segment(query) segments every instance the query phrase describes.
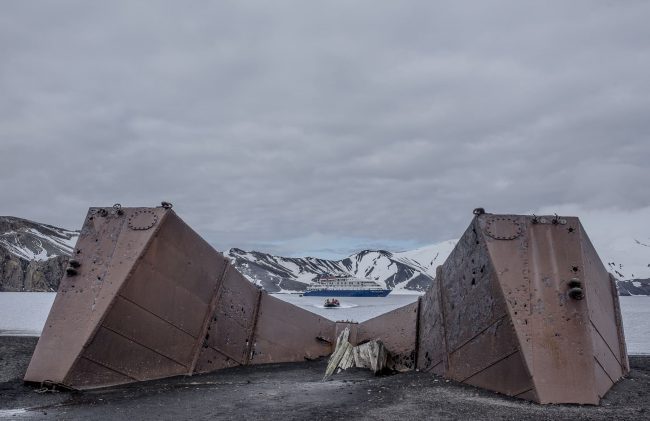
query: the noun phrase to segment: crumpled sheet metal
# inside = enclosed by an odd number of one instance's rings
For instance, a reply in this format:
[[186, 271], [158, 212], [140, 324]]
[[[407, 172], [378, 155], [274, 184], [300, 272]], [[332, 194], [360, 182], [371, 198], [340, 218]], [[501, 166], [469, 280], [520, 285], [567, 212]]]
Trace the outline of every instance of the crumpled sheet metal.
[[299, 361], [330, 355], [335, 337], [335, 323], [270, 296], [256, 287], [239, 274], [225, 257], [215, 250], [188, 226], [170, 208], [92, 208], [90, 208], [72, 258], [79, 263], [73, 274], [64, 276], [24, 379], [28, 382], [57, 384], [76, 389], [85, 389], [215, 370], [241, 364]]
[[[542, 403], [568, 403], [597, 404], [614, 383], [629, 371], [617, 294], [613, 280], [602, 264], [577, 218], [542, 217], [482, 214], [474, 219], [445, 263], [439, 268], [433, 285], [421, 299], [419, 316], [417, 368], [456, 380], [509, 395]], [[580, 285], [582, 299], [572, 298], [570, 291], [576, 285]]]

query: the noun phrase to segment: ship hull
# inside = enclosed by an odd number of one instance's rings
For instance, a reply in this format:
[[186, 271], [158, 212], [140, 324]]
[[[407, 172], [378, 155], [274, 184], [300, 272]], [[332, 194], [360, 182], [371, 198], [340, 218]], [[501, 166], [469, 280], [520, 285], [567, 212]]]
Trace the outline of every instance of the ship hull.
[[323, 290], [307, 291], [303, 293], [303, 296], [309, 296], [332, 297], [384, 297], [388, 295], [391, 290], [386, 289], [382, 290]]

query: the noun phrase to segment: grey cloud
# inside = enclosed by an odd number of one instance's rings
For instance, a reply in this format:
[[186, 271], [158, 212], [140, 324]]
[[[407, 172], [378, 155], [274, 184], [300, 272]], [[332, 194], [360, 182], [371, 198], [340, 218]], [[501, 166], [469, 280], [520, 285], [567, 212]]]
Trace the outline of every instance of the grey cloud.
[[543, 208], [622, 209], [629, 213], [650, 206], [650, 189], [645, 181], [650, 150], [649, 100], [650, 82], [650, 6], [645, 2], [435, 2], [330, 2], [318, 5], [301, 2], [110, 2], [94, 3], [61, 1], [43, 4], [11, 1], [0, 3], [0, 212], [70, 227], [78, 227], [88, 206], [101, 204], [154, 205], [162, 199], [173, 201], [179, 213], [217, 247], [235, 246], [298, 254], [305, 250], [341, 250], [369, 244], [388, 248], [422, 244], [457, 237], [468, 223], [473, 206], [508, 212], [527, 212]]

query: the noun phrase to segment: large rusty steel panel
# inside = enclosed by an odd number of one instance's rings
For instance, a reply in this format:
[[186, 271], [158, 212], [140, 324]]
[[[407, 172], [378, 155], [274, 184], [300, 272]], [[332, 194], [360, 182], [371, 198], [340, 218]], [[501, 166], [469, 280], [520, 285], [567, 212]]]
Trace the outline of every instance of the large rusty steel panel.
[[504, 315], [506, 311], [498, 283], [494, 281], [489, 258], [472, 227], [459, 241], [442, 268], [441, 289], [442, 301], [444, 308], [447, 349], [452, 352], [471, 340]]
[[620, 378], [623, 376], [623, 371], [620, 363], [616, 358], [612, 350], [605, 341], [592, 324], [590, 331], [590, 335], [592, 339], [593, 347], [593, 354], [598, 363], [606, 373], [609, 379], [610, 387]]
[[85, 358], [81, 357], [76, 362], [73, 368], [67, 377], [66, 383], [73, 386], [78, 389], [88, 389], [92, 388], [113, 386], [130, 383], [138, 380], [128, 376]]
[[165, 356], [170, 359], [184, 366], [189, 370], [193, 359], [196, 342], [195, 338], [145, 309], [119, 296], [118, 297], [102, 325], [104, 327]]
[[155, 351], [117, 333], [103, 327], [99, 330], [83, 353], [83, 357], [126, 376], [142, 381], [178, 375], [187, 373], [187, 368]]
[[[629, 369], [627, 359], [627, 351], [623, 340], [624, 336], [617, 293], [615, 287], [615, 283], [598, 256], [591, 242], [584, 232], [584, 228], [580, 224], [580, 233], [583, 257], [583, 264], [582, 271], [584, 279], [589, 281], [590, 288], [586, 289], [589, 317], [593, 327], [596, 331], [593, 336], [595, 345], [598, 340], [603, 340], [611, 354], [618, 364], [610, 364], [605, 368], [605, 359], [612, 360], [604, 355], [599, 361], [614, 381], [623, 376]], [[596, 332], [599, 337], [596, 339]]]
[[415, 302], [363, 322], [359, 326], [356, 342], [361, 343], [373, 340], [380, 340], [390, 353], [393, 360], [393, 364], [399, 369], [415, 369], [417, 330], [418, 306], [418, 302]]
[[533, 389], [533, 384], [525, 363], [520, 352], [515, 352], [491, 365], [469, 378], [464, 380], [465, 383], [479, 387], [497, 391], [506, 395], [518, 397]]
[[206, 345], [215, 349], [241, 364], [246, 364], [251, 347], [251, 341], [258, 310], [258, 305], [261, 291], [248, 281], [237, 270], [227, 270], [219, 290], [217, 303], [208, 325], [204, 340]]
[[240, 363], [225, 355], [217, 350], [206, 345], [203, 345], [195, 366], [194, 373], [205, 373], [240, 365]]
[[620, 301], [617, 288], [615, 276], [610, 273], [609, 276], [611, 291], [613, 298], [615, 323], [616, 323], [618, 335], [618, 346], [622, 371], [625, 376], [630, 370], [627, 349], [625, 340], [622, 316], [620, 305]]
[[446, 371], [447, 357], [447, 352], [444, 323], [444, 314], [442, 310], [441, 295], [441, 267], [437, 267], [437, 275], [432, 284], [424, 295], [420, 299], [417, 342], [417, 366], [419, 370], [427, 372], [430, 371], [438, 375], [444, 375]]
[[206, 304], [210, 302], [218, 282], [225, 269], [227, 262], [223, 255], [215, 250], [176, 215], [171, 213], [166, 219], [163, 229], [159, 230], [144, 256], [144, 261], [156, 267], [157, 271], [166, 275], [166, 277], [174, 280], [177, 286], [183, 288]]
[[569, 298], [567, 293], [570, 280], [577, 276], [582, 266], [580, 242], [574, 231], [567, 230], [578, 224], [577, 218], [566, 218], [567, 224], [531, 224], [526, 228], [529, 239], [528, 257], [531, 291], [531, 301], [537, 304], [529, 313], [530, 319], [529, 324], [535, 334], [532, 338], [533, 358], [529, 368], [534, 374], [535, 388], [542, 403], [569, 403], [573, 402], [597, 404], [599, 399], [590, 386], [594, 384], [594, 358], [571, 358], [572, 355], [592, 354], [588, 314], [585, 302]]
[[[577, 218], [552, 216], [491, 215], [479, 213], [438, 273], [434, 287], [442, 292], [437, 303], [431, 290], [422, 298], [419, 336], [419, 367], [429, 370], [434, 362], [423, 359], [423, 352], [442, 349], [430, 339], [434, 331], [426, 328], [440, 319], [447, 342], [444, 375], [467, 383], [542, 403], [580, 403], [596, 404], [611, 386], [628, 368], [617, 298], [609, 277]], [[477, 297], [474, 293], [478, 285], [484, 285], [480, 292], [491, 297]], [[499, 323], [485, 325], [492, 317], [498, 317]], [[484, 329], [472, 336], [479, 327]]]
[[606, 372], [600, 364], [596, 364], [594, 367], [595, 371], [595, 384], [594, 382], [595, 391], [599, 397], [603, 397], [612, 386], [614, 383], [612, 379]]
[[123, 296], [171, 324], [197, 338], [202, 334], [207, 315], [210, 309], [209, 305], [227, 265], [225, 258], [208, 244], [176, 215], [171, 212], [165, 219], [164, 224], [152, 241], [130, 280], [121, 292]]
[[255, 364], [309, 360], [329, 355], [333, 350], [335, 323], [322, 317], [264, 293], [261, 297], [259, 313], [254, 336], [254, 343], [250, 363]]
[[[507, 216], [522, 227], [520, 237], [511, 241], [486, 237], [489, 252], [508, 302], [510, 315], [518, 332], [529, 370], [533, 378], [536, 394], [541, 403], [583, 403], [598, 404], [600, 396], [595, 389], [596, 373], [592, 331], [588, 310], [589, 295], [594, 293], [595, 282], [584, 277], [585, 263], [583, 253], [584, 240], [581, 236], [582, 228], [577, 218]], [[581, 282], [585, 291], [585, 300], [573, 299], [568, 293], [572, 282]], [[488, 214], [478, 218], [485, 231], [496, 217]], [[606, 270], [601, 275], [607, 277]]]
[[[450, 352], [449, 357], [449, 369], [446, 375], [450, 378], [460, 381], [465, 381], [469, 378], [495, 364], [506, 356], [510, 355], [519, 350], [517, 337], [509, 319], [504, 316], [485, 329], [482, 333], [473, 338], [462, 346]], [[498, 390], [505, 393], [506, 391]]]
[[[127, 219], [142, 208], [133, 208], [121, 211], [110, 208], [91, 208], [87, 215], [74, 251], [72, 258], [80, 263], [79, 267], [70, 269], [76, 271], [76, 275], [66, 275], [62, 278], [58, 292], [25, 376], [25, 381], [36, 382], [49, 381], [55, 383], [62, 383], [86, 344], [91, 338], [126, 278], [128, 272], [139, 257], [157, 228], [130, 233], [126, 232]], [[154, 213], [159, 219], [164, 213], [164, 209], [154, 209]]]
[[157, 208], [91, 208], [82, 229], [68, 275], [63, 279], [45, 328], [25, 377], [26, 382], [50, 382], [78, 389], [94, 388], [177, 375], [211, 371], [242, 364], [284, 361], [300, 361], [330, 354], [335, 338], [335, 323], [266, 295], [237, 272], [226, 258], [211, 247], [193, 231], [167, 206]]
[[206, 313], [209, 309], [209, 305], [186, 289], [178, 285], [173, 278], [169, 278], [163, 273], [159, 272], [156, 266], [143, 262], [134, 269], [133, 279], [128, 282], [120, 292], [121, 296], [136, 304], [196, 338], [200, 337]]
[[[519, 350], [518, 340], [507, 312], [506, 304], [491, 261], [485, 247], [485, 240], [481, 234], [479, 225], [474, 221], [447, 260], [437, 272], [437, 286], [443, 306], [438, 306], [438, 313], [429, 316], [429, 324], [432, 317], [441, 321], [445, 340], [429, 344], [428, 349], [421, 349], [420, 353], [434, 372], [455, 380], [478, 384], [483, 381], [483, 372], [519, 382], [513, 386], [504, 381], [494, 384], [492, 390], [509, 394], [514, 390], [521, 394], [520, 381], [530, 378], [524, 366], [522, 373], [512, 377], [510, 373], [502, 373], [501, 370], [509, 370], [512, 364], [499, 363], [503, 361], [511, 361], [510, 356]], [[501, 239], [513, 239], [521, 235], [521, 229], [518, 224], [504, 218], [489, 226], [491, 236]], [[445, 355], [437, 358], [440, 362], [426, 361], [437, 350], [444, 348]]]
[[251, 283], [242, 275], [235, 270], [228, 270], [224, 278], [223, 284], [220, 290], [220, 296], [216, 311], [218, 313], [228, 314], [228, 316], [244, 328], [251, 328], [255, 318], [259, 297], [260, 290]]

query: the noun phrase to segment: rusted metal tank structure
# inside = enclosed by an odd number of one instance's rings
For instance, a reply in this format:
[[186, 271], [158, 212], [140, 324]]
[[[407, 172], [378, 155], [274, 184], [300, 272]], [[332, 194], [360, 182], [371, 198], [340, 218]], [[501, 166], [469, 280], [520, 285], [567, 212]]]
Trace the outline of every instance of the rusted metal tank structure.
[[618, 298], [614, 281], [603, 265], [578, 219], [574, 217], [505, 215], [487, 214], [477, 209], [476, 216], [445, 263], [438, 268], [435, 283], [420, 300], [417, 363], [419, 369], [472, 385], [540, 403], [566, 403], [597, 404], [614, 383], [629, 371]]
[[180, 375], [208, 372], [238, 365], [304, 361], [332, 354], [338, 334], [348, 327], [352, 346], [379, 339], [392, 356], [391, 366], [399, 370], [417, 369], [497, 392], [541, 403], [596, 403], [629, 369], [614, 278], [605, 270], [577, 217], [496, 215], [479, 211], [446, 262], [439, 268], [433, 284], [419, 301], [361, 323], [334, 322], [269, 295], [245, 279], [222, 254], [216, 251], [164, 204], [156, 208], [90, 208], [68, 267], [25, 376], [27, 382], [54, 384], [76, 389], [88, 389]]
[[94, 388], [178, 375], [212, 371], [240, 364], [298, 361], [330, 355], [336, 323], [268, 295], [240, 275], [222, 254], [216, 251], [178, 217], [168, 206], [156, 208], [90, 208], [66, 274], [62, 282], [25, 376], [26, 382], [51, 383], [77, 389]]

